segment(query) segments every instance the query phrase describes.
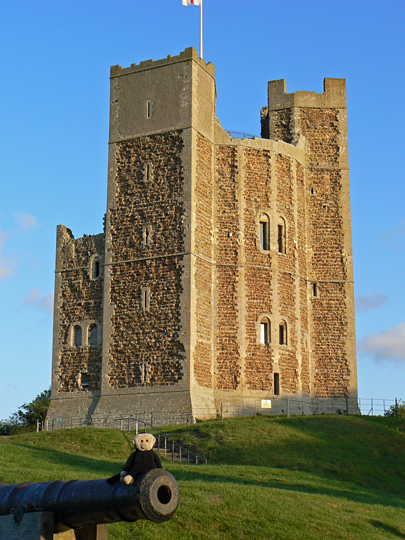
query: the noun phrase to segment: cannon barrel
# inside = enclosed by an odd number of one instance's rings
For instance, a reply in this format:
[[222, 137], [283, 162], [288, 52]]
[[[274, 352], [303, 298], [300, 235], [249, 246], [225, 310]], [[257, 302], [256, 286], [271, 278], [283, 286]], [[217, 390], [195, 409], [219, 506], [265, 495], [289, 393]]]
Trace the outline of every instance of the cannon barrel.
[[0, 516], [4, 516], [14, 512], [19, 508], [26, 512], [39, 511], [52, 512], [54, 516], [54, 533], [61, 532], [70, 529], [76, 529], [93, 524], [106, 524], [121, 521], [135, 521], [139, 519], [146, 519], [157, 523], [169, 520], [176, 511], [179, 501], [179, 489], [176, 481], [170, 473], [162, 469], [153, 469], [136, 480], [132, 487], [119, 482], [112, 486], [104, 480], [79, 481], [75, 480], [64, 482], [59, 481], [39, 483], [7, 484], [0, 484]]

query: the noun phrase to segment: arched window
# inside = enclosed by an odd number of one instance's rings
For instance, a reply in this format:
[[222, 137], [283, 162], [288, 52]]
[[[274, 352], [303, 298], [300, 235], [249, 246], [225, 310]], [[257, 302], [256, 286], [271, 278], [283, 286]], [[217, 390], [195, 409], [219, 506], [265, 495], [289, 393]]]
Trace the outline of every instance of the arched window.
[[270, 344], [271, 340], [271, 327], [270, 320], [266, 317], [262, 317], [260, 321], [260, 343], [267, 346]]
[[98, 329], [96, 324], [92, 324], [89, 326], [88, 333], [88, 344], [91, 346], [96, 346], [98, 343]]
[[91, 260], [90, 276], [92, 280], [98, 279], [100, 276], [100, 262], [99, 258], [96, 254]]
[[80, 325], [75, 325], [73, 331], [73, 345], [76, 347], [80, 347], [82, 344], [82, 329]]
[[270, 251], [270, 222], [269, 217], [265, 214], [261, 214], [259, 220], [260, 245], [260, 249], [266, 251]]
[[279, 325], [279, 344], [282, 345], [287, 345], [287, 325], [286, 321], [282, 320]]
[[286, 224], [284, 218], [280, 217], [279, 217], [278, 224], [278, 252], [284, 254], [286, 253]]

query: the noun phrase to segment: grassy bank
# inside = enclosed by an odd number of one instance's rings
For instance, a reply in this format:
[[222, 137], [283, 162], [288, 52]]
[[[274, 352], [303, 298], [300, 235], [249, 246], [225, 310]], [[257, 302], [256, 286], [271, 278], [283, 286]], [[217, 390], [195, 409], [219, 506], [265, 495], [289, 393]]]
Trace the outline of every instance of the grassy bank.
[[[337, 539], [367, 540], [405, 538], [405, 423], [394, 419], [376, 419], [336, 416], [295, 418], [272, 418], [260, 417], [210, 422], [172, 429], [197, 451], [210, 457], [210, 464], [197, 466], [164, 462], [164, 466], [174, 474], [180, 486], [181, 502], [176, 515], [168, 523], [157, 525], [142, 521], [110, 525], [110, 540], [149, 539], [200, 539], [299, 540]], [[74, 429], [50, 433], [29, 434], [0, 439], [0, 481], [13, 482], [103, 478], [118, 472], [131, 451], [130, 443], [133, 434], [118, 431], [89, 429]]]

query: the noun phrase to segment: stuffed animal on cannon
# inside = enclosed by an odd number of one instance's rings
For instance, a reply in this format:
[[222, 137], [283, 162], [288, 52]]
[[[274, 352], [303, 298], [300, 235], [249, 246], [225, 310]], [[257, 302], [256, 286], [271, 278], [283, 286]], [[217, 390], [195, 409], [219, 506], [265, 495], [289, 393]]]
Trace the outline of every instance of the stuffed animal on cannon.
[[120, 474], [115, 475], [106, 481], [110, 484], [114, 484], [119, 481], [127, 485], [133, 485], [137, 478], [153, 469], [162, 468], [160, 460], [157, 454], [152, 450], [156, 440], [152, 434], [144, 433], [134, 437], [132, 443], [135, 447], [135, 451], [131, 454], [123, 468]]

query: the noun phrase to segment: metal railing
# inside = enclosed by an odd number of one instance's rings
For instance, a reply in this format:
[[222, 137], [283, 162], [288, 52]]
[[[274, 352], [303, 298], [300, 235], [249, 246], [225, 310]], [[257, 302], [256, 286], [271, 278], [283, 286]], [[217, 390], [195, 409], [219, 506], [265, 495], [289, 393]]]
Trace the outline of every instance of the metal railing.
[[[134, 431], [136, 435], [141, 432], [149, 432], [157, 437], [155, 447], [165, 455], [166, 459], [169, 453], [171, 461], [180, 461], [197, 464], [208, 463], [208, 459], [193, 452], [171, 437], [167, 435], [151, 423], [129, 416], [115, 418], [96, 418], [88, 419], [77, 417], [69, 417], [66, 421], [62, 418], [47, 420], [41, 424], [37, 423], [37, 431], [52, 431], [77, 427], [88, 427], [118, 429], [129, 432]], [[153, 419], [153, 413], [150, 418]]]
[[359, 398], [358, 402], [359, 404], [360, 414], [368, 416], [385, 416], [386, 411], [392, 411], [395, 416], [395, 410], [398, 416], [398, 406], [403, 400], [396, 398], [393, 400], [371, 398], [369, 399]]
[[152, 412], [137, 412], [135, 416], [109, 417], [95, 417], [71, 416], [63, 418], [49, 418], [45, 421], [37, 424], [37, 430], [54, 431], [52, 430], [80, 427], [89, 427], [116, 429], [139, 432], [140, 426], [149, 426], [159, 432], [155, 426], [188, 425], [199, 419], [209, 419], [253, 416], [257, 415], [286, 416], [332, 414], [346, 414], [372, 416], [384, 416], [387, 411], [398, 411], [398, 405], [403, 401], [397, 398], [393, 399], [360, 398], [356, 401], [351, 400], [347, 397], [322, 399], [299, 398], [289, 397], [274, 397], [270, 400], [259, 400], [249, 405], [239, 406], [227, 403], [221, 403], [219, 408], [210, 410], [205, 409], [193, 410], [194, 416], [169, 413], [165, 415]]
[[248, 138], [246, 139], [260, 138], [260, 137], [254, 134], [252, 134], [244, 132], [230, 130], [226, 130], [226, 133], [232, 137], [233, 138], [239, 138], [243, 139]]

